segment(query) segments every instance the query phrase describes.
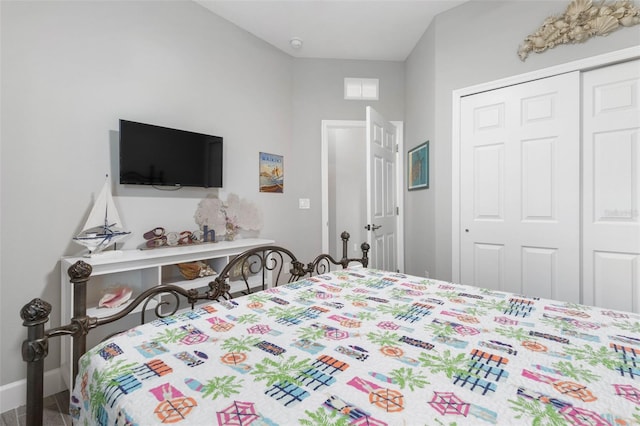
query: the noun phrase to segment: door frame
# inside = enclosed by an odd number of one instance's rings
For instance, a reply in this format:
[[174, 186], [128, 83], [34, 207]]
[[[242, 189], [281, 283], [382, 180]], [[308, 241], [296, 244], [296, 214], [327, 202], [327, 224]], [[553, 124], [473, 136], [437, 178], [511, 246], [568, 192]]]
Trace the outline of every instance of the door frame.
[[[328, 253], [329, 246], [328, 223], [329, 218], [328, 199], [328, 139], [330, 130], [339, 129], [365, 128], [366, 120], [321, 120], [321, 185], [322, 191], [321, 195], [322, 212], [321, 216], [322, 230], [322, 253]], [[403, 190], [405, 169], [404, 160], [403, 121], [390, 121], [396, 128], [396, 137], [398, 148], [396, 155], [396, 201], [397, 205], [400, 209], [400, 213], [397, 217], [396, 225], [397, 233], [397, 252], [398, 268], [402, 273], [404, 269], [404, 194]], [[352, 242], [351, 243], [357, 245], [359, 250], [359, 246], [361, 242]]]
[[492, 90], [575, 71], [584, 71], [609, 65], [616, 63], [640, 58], [640, 46], [620, 50], [530, 72], [452, 91], [452, 212], [452, 282], [460, 282], [460, 250], [461, 246], [460, 217], [460, 175], [461, 171], [460, 164], [460, 104], [463, 97], [486, 91]]

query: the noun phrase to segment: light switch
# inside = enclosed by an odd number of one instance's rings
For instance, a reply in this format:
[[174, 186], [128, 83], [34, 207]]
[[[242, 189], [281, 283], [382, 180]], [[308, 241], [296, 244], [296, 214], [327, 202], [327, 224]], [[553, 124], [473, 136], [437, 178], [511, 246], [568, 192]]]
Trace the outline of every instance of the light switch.
[[306, 198], [300, 198], [299, 201], [299, 209], [310, 209], [310, 199]]

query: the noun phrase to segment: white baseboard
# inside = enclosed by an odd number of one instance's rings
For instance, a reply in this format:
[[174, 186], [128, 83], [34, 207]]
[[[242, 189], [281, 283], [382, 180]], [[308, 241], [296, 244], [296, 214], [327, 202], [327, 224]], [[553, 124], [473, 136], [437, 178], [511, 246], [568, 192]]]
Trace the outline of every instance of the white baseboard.
[[[26, 378], [0, 387], [0, 413], [22, 406], [26, 404]], [[60, 369], [57, 368], [44, 373], [44, 381], [43, 392], [45, 397], [66, 390], [66, 386], [62, 379]]]

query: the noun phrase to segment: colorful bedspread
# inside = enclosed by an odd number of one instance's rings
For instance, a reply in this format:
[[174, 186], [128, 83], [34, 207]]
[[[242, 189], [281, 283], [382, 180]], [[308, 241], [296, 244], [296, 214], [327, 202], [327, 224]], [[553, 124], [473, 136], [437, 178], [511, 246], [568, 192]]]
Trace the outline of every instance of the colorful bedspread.
[[203, 425], [437, 425], [487, 424], [614, 425], [640, 423], [640, 315], [522, 296], [370, 269], [351, 269], [307, 279], [237, 299], [214, 304], [132, 329], [92, 349], [82, 359], [70, 410], [77, 424], [152, 424], [173, 423]]

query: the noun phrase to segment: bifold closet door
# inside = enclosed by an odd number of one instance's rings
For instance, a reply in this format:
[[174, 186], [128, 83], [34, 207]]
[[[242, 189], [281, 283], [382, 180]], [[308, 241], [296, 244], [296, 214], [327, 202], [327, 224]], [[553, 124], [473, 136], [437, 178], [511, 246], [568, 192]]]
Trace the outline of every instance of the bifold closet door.
[[463, 98], [461, 102], [460, 191], [460, 248], [461, 282], [482, 287], [574, 302], [580, 299], [579, 273], [580, 191], [580, 75], [575, 72], [481, 93]]
[[587, 72], [583, 76], [583, 193], [583, 271], [584, 303], [627, 311], [640, 312], [640, 105], [640, 61], [636, 60]]

